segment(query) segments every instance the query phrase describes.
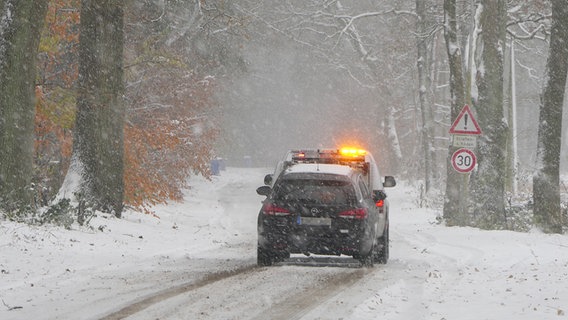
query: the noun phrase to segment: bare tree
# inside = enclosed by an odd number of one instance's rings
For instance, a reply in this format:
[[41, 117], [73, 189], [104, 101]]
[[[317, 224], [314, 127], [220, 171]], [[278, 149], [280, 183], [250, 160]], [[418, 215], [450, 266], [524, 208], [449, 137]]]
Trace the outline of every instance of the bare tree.
[[434, 46], [434, 35], [437, 31], [435, 20], [429, 14], [429, 8], [433, 6], [432, 1], [416, 0], [417, 30], [417, 51], [418, 95], [419, 107], [421, 115], [421, 130], [422, 150], [424, 158], [423, 168], [424, 172], [424, 177], [425, 193], [428, 194], [431, 188], [431, 184], [434, 177], [434, 134], [432, 109], [432, 78], [431, 80], [432, 68], [433, 52], [430, 48]]
[[[336, 1], [311, 0], [298, 2], [267, 1], [260, 4], [251, 3], [236, 7], [243, 13], [253, 18], [254, 23], [253, 38], [265, 39], [269, 36], [273, 38], [287, 39], [289, 47], [295, 46], [298, 51], [306, 52], [318, 67], [315, 71], [319, 73], [329, 72], [334, 74], [334, 81], [342, 83], [343, 89], [333, 92], [337, 98], [347, 100], [339, 103], [346, 106], [354, 101], [347, 96], [351, 90], [344, 90], [349, 86], [355, 87], [372, 97], [357, 106], [358, 112], [350, 114], [350, 119], [361, 118], [368, 123], [366, 141], [382, 157], [381, 161], [390, 172], [407, 171], [409, 167], [417, 167], [416, 157], [403, 158], [404, 151], [413, 149], [397, 145], [399, 131], [412, 131], [405, 138], [415, 143], [415, 136], [420, 134], [413, 128], [400, 129], [401, 118], [409, 114], [408, 110], [416, 111], [414, 107], [416, 88], [408, 88], [408, 83], [415, 83], [415, 71], [416, 62], [414, 34], [410, 32], [399, 32], [396, 36], [392, 36], [390, 31], [406, 30], [415, 24], [416, 18], [412, 1], [405, 1], [394, 4], [386, 2], [373, 3], [348, 0]], [[345, 112], [340, 110], [325, 110], [330, 114]], [[389, 122], [389, 115], [394, 106], [393, 122]], [[311, 70], [312, 65], [304, 67], [304, 71]]]
[[35, 65], [41, 29], [47, 8], [48, 1], [29, 1], [5, 0], [0, 2], [0, 209], [10, 213], [17, 211], [21, 212], [33, 208], [33, 195], [31, 183], [32, 175], [34, 139], [35, 93]]
[[550, 49], [545, 72], [545, 81], [541, 99], [538, 133], [537, 158], [536, 171], [533, 177], [534, 223], [546, 233], [562, 233], [564, 224], [560, 202], [559, 177], [563, 105], [568, 67], [568, 8], [564, 0], [552, 0], [552, 26], [550, 38]]

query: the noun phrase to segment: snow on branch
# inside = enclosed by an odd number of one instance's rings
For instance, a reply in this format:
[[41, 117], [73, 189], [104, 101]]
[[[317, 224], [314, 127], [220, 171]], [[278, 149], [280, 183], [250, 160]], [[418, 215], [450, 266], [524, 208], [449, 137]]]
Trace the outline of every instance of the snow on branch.
[[511, 30], [511, 29], [507, 28], [507, 33], [513, 37], [514, 38], [520, 40], [524, 40], [537, 39], [546, 40], [543, 38], [536, 37], [540, 30], [544, 35], [548, 34], [545, 25], [541, 24], [539, 26], [532, 31], [528, 32], [530, 31], [525, 30], [526, 28], [520, 26], [520, 27], [525, 33], [525, 35], [520, 35]]

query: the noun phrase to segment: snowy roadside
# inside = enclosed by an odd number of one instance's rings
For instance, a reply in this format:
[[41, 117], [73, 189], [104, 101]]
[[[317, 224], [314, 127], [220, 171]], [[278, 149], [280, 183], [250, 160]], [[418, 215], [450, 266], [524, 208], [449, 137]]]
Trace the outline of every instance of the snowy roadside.
[[[242, 183], [242, 176], [246, 175], [248, 181], [261, 182], [267, 169], [243, 169], [236, 172], [228, 171], [210, 181], [197, 177], [192, 181], [193, 189], [186, 191], [185, 202], [155, 207], [158, 218], [134, 212], [125, 212], [122, 220], [100, 214], [91, 220], [89, 228], [74, 225], [72, 230], [49, 226], [29, 226], [0, 220], [0, 319], [7, 319], [58, 318], [89, 318], [101, 311], [100, 305], [110, 306], [116, 305], [183, 281], [188, 281], [214, 269], [223, 270], [255, 262], [256, 218], [261, 199], [254, 191], [255, 186], [247, 186]], [[230, 202], [233, 188], [251, 188], [234, 194], [250, 194], [250, 199], [245, 199], [244, 206], [238, 210], [250, 210], [249, 214], [230, 217], [222, 203], [229, 201], [233, 207], [242, 205]], [[198, 262], [204, 257], [208, 259], [220, 259], [216, 266]], [[82, 309], [80, 317], [70, 315]], [[191, 259], [191, 271], [187, 266]], [[247, 221], [244, 216], [252, 218]]]

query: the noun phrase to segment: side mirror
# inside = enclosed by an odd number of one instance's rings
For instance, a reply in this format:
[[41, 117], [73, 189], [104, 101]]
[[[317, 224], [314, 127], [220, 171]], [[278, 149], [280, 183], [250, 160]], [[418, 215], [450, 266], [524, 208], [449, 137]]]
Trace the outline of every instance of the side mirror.
[[385, 176], [384, 179], [385, 180], [383, 184], [384, 187], [392, 187], [396, 186], [396, 181], [394, 177], [392, 176]]
[[267, 185], [267, 186], [272, 184], [273, 179], [273, 175], [271, 174], [267, 174], [264, 178], [264, 184]]
[[265, 196], [268, 196], [271, 192], [272, 189], [268, 186], [262, 186], [256, 189], [257, 194]]

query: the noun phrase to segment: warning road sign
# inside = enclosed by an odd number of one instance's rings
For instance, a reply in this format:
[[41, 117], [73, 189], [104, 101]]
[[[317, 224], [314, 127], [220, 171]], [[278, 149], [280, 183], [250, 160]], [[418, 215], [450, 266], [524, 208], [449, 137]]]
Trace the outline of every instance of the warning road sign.
[[466, 173], [472, 171], [476, 164], [476, 157], [474, 153], [469, 149], [461, 148], [454, 152], [451, 159], [452, 165], [455, 170], [461, 173]]
[[470, 109], [468, 105], [465, 105], [451, 127], [449, 133], [452, 134], [477, 135], [481, 135], [481, 130]]

